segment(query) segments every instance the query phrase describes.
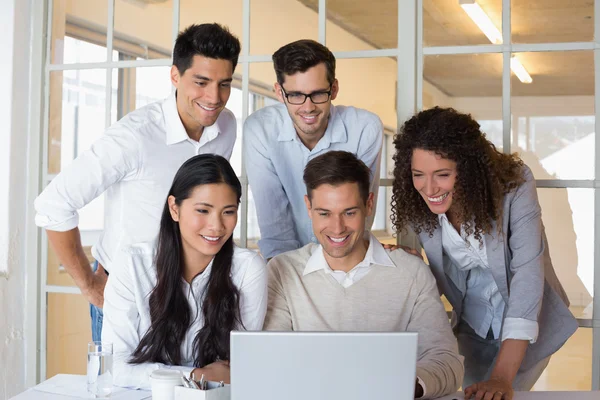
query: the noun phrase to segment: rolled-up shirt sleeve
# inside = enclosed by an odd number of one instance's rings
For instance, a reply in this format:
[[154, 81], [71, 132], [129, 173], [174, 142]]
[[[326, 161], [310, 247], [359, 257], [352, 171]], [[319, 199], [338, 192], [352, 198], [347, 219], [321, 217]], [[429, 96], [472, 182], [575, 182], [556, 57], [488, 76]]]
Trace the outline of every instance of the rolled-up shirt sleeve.
[[502, 341], [509, 339], [526, 340], [532, 343], [536, 343], [539, 331], [539, 327], [537, 321], [528, 320], [523, 318], [514, 318], [508, 317], [503, 320], [502, 337]]
[[256, 117], [252, 118], [248, 117], [244, 126], [244, 158], [249, 184], [253, 194], [261, 237], [258, 243], [262, 254], [267, 260], [281, 253], [299, 248], [301, 244], [296, 232], [291, 205], [279, 176], [271, 160], [271, 155], [263, 140], [261, 121]]
[[54, 231], [68, 231], [78, 226], [79, 222], [78, 211], [90, 202], [99, 196], [109, 187], [115, 183], [135, 173], [139, 159], [139, 147], [134, 135], [126, 129], [117, 127], [111, 128], [87, 150], [74, 160], [71, 164], [55, 177], [34, 201], [34, 207], [36, 211], [35, 222], [37, 226]]

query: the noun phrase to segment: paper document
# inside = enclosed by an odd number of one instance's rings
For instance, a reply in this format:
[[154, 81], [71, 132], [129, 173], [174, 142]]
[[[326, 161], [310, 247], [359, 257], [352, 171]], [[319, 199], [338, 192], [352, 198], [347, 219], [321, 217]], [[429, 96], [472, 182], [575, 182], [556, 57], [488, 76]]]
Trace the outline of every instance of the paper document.
[[[87, 391], [87, 377], [82, 375], [73, 375], [59, 374], [40, 384], [34, 387], [33, 390], [40, 392], [62, 395], [77, 399], [87, 399], [94, 398]], [[111, 400], [136, 400], [151, 399], [151, 391], [127, 389], [113, 386], [112, 393], [110, 397]]]

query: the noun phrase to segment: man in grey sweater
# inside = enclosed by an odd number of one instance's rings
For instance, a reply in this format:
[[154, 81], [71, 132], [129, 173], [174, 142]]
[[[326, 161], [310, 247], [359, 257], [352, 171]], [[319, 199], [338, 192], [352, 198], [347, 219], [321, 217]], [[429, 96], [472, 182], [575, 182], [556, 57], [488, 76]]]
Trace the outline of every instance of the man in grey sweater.
[[418, 333], [417, 383], [415, 389], [415, 398], [436, 398], [456, 391], [464, 378], [463, 358], [458, 353], [458, 347], [439, 296], [435, 280], [427, 265], [420, 258], [400, 250], [386, 251], [375, 237], [365, 230], [365, 221], [372, 213], [374, 195], [369, 191], [370, 169], [350, 152], [330, 151], [309, 161], [304, 171], [304, 181], [307, 187], [306, 204], [318, 244], [311, 243], [299, 249], [278, 255], [269, 261], [269, 297], [264, 329], [282, 331], [405, 331]]

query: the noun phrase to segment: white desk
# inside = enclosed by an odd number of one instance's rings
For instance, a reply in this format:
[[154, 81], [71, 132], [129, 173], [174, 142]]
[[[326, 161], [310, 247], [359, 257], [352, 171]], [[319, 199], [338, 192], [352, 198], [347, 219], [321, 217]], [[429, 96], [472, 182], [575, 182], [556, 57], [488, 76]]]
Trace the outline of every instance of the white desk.
[[[600, 400], [600, 391], [589, 392], [579, 391], [571, 392], [516, 392], [513, 400]], [[73, 400], [88, 399], [91, 397], [76, 397], [49, 393], [35, 390], [41, 386], [39, 384], [36, 388], [32, 388], [12, 398], [11, 400]], [[136, 391], [132, 390], [118, 393], [111, 397], [111, 400], [131, 399], [133, 395], [137, 399], [145, 398], [150, 400], [150, 392], [146, 391]], [[85, 384], [86, 376], [72, 376], [58, 375], [43, 383], [45, 384], [57, 382], [61, 379], [73, 379], [78, 387]], [[464, 400], [463, 392], [460, 392], [453, 395], [446, 396], [438, 400]]]
[[[538, 392], [516, 392], [512, 400], [600, 400], [600, 391], [561, 391], [563, 392], [555, 391], [544, 392], [540, 391]], [[453, 395], [445, 396], [437, 400], [464, 400], [464, 396], [462, 392], [460, 392]]]
[[[80, 400], [93, 398], [87, 392], [87, 377], [82, 375], [71, 375], [59, 374], [36, 386], [12, 398], [11, 400]], [[151, 392], [140, 390], [129, 390], [121, 388], [114, 388], [111, 400], [136, 400], [151, 399]]]

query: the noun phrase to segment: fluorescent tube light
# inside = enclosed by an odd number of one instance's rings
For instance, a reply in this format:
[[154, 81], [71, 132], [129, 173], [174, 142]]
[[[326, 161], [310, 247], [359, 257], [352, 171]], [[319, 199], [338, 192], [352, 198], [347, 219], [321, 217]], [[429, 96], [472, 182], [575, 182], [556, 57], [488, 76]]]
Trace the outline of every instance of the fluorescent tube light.
[[[463, 9], [479, 28], [493, 44], [502, 44], [502, 34], [496, 27], [488, 16], [475, 0], [459, 0], [459, 3]], [[528, 72], [518, 59], [513, 55], [510, 63], [511, 69], [522, 83], [532, 83], [532, 79]]]
[[511, 58], [510, 63], [511, 69], [522, 83], [532, 83], [532, 79], [528, 72], [518, 59], [514, 54]]
[[502, 44], [502, 33], [498, 30], [489, 17], [483, 10], [475, 0], [459, 0], [460, 5], [469, 16], [493, 44]]

